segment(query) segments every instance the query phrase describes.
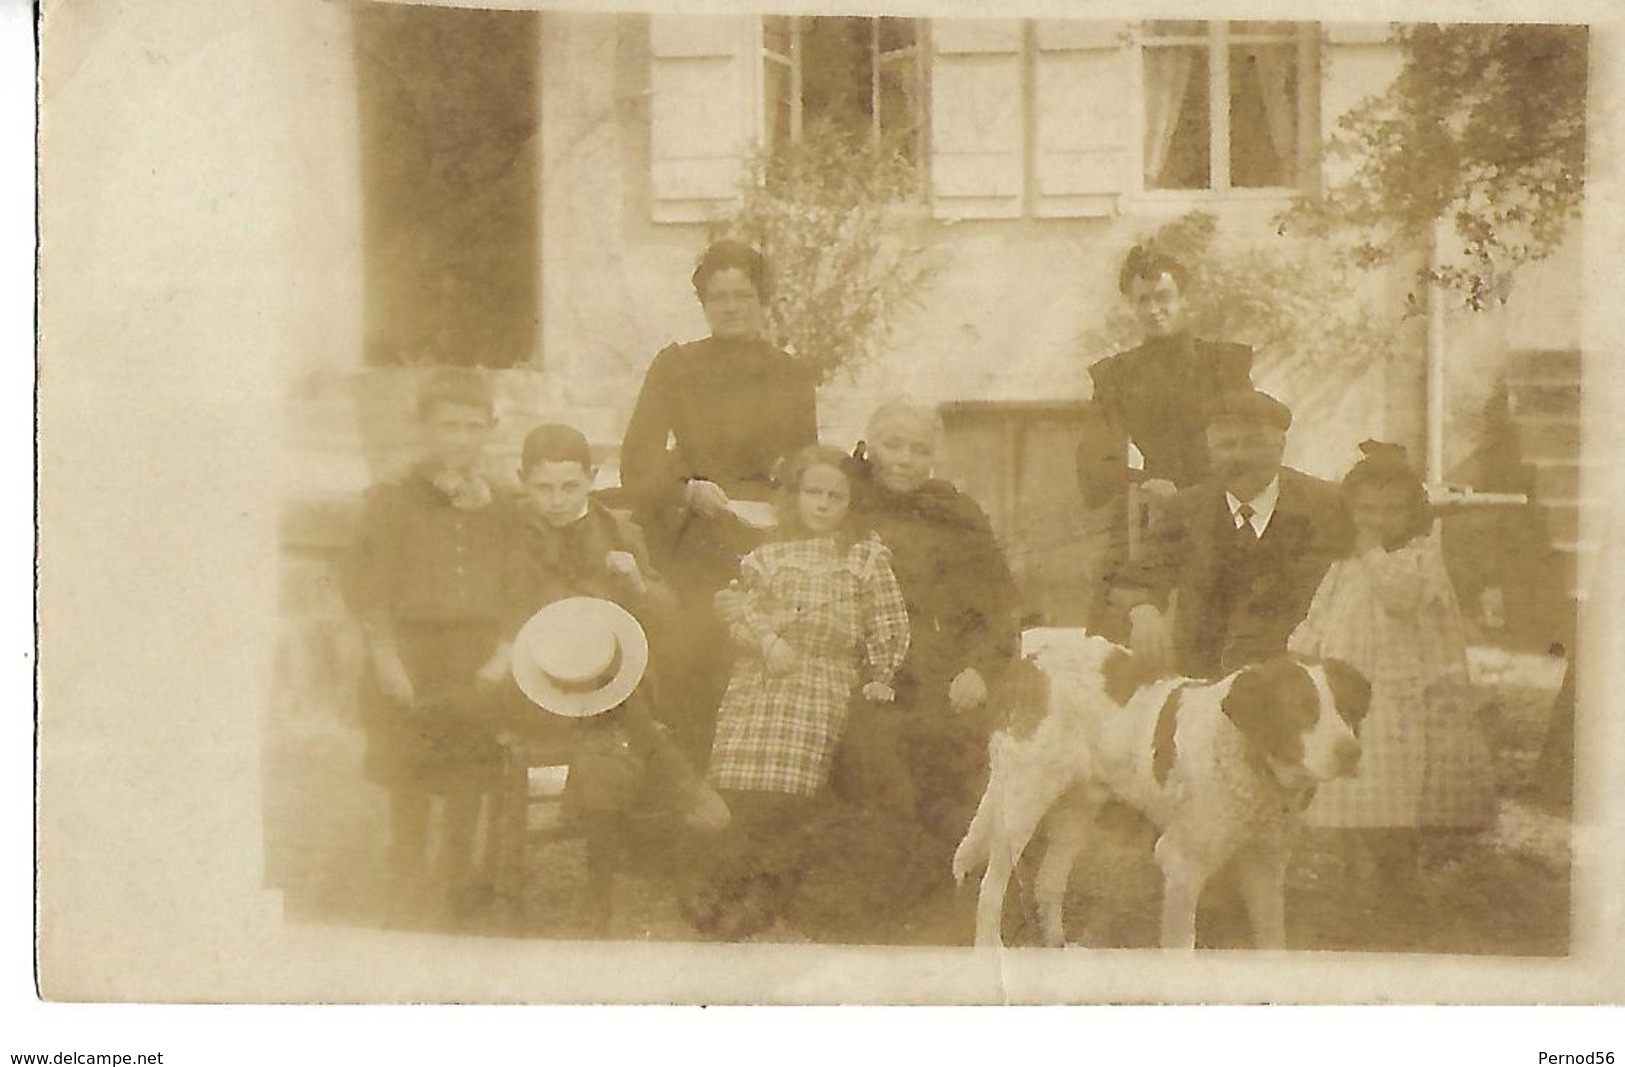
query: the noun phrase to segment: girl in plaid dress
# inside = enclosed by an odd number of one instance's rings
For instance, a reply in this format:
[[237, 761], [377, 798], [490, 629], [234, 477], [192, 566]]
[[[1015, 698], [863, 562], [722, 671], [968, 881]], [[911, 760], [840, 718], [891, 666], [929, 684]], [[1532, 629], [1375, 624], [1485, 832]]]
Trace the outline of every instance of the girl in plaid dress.
[[710, 899], [696, 902], [694, 920], [704, 931], [735, 938], [773, 925], [792, 893], [801, 862], [800, 832], [826, 785], [831, 760], [846, 721], [848, 705], [860, 685], [865, 699], [884, 703], [893, 700], [892, 682], [909, 645], [908, 614], [884, 545], [875, 535], [857, 536], [848, 520], [851, 491], [847, 457], [838, 450], [813, 445], [792, 458], [782, 479], [779, 536], [743, 558], [739, 590], [718, 597], [739, 655], [720, 708], [710, 764], [710, 780], [723, 792], [733, 816], [729, 839], [712, 881]]
[[1294, 652], [1344, 659], [1372, 681], [1372, 710], [1361, 726], [1362, 757], [1357, 776], [1322, 785], [1305, 816], [1310, 825], [1359, 831], [1361, 839], [1356, 857], [1363, 875], [1376, 877], [1391, 890], [1415, 881], [1419, 829], [1479, 829], [1494, 821], [1495, 801], [1488, 750], [1471, 703], [1464, 630], [1459, 606], [1443, 560], [1438, 526], [1429, 512], [1424, 489], [1399, 446], [1366, 441], [1363, 458], [1344, 479], [1341, 492], [1357, 530], [1354, 556], [1332, 563], [1289, 647]]

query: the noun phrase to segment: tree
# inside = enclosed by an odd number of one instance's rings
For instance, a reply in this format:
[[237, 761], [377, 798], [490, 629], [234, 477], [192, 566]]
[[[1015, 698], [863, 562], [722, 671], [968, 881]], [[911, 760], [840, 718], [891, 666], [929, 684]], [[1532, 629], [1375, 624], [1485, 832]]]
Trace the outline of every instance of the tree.
[[884, 345], [902, 308], [915, 303], [930, 274], [923, 251], [903, 238], [900, 214], [918, 195], [918, 173], [905, 159], [825, 122], [809, 122], [798, 142], [777, 145], [754, 158], [738, 209], [713, 227], [713, 238], [734, 236], [762, 250], [774, 275], [767, 327], [769, 338], [796, 357], [814, 363], [825, 381], [838, 369], [854, 370]]
[[[1221, 234], [1213, 213], [1194, 210], [1158, 228], [1144, 243], [1179, 260], [1190, 274], [1184, 305], [1194, 335], [1245, 343], [1255, 348], [1257, 369], [1266, 377], [1287, 385], [1295, 399], [1310, 403], [1333, 398], [1391, 352], [1398, 314], [1380, 315], [1353, 291], [1352, 267], [1313, 242], [1279, 239], [1241, 241]], [[1100, 325], [1084, 332], [1080, 346], [1086, 354], [1102, 355], [1132, 346], [1140, 333], [1126, 302], [1115, 308]]]
[[1394, 27], [1405, 57], [1400, 74], [1386, 91], [1365, 101], [1344, 116], [1324, 146], [1328, 173], [1334, 176], [1321, 195], [1302, 198], [1280, 221], [1284, 230], [1318, 236], [1350, 235], [1352, 261], [1370, 268], [1425, 249], [1438, 221], [1451, 223], [1462, 244], [1443, 266], [1423, 269], [1424, 279], [1458, 291], [1468, 306], [1478, 310], [1508, 297], [1512, 273], [1519, 264], [1544, 258], [1559, 245], [1568, 221], [1578, 214], [1584, 190], [1588, 31], [1585, 26], [1421, 24]]

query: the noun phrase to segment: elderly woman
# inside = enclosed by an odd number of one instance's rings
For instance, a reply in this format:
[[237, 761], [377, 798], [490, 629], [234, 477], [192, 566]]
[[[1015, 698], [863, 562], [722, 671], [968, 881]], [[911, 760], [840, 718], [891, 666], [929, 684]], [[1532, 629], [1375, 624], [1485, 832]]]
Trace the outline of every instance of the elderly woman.
[[764, 339], [764, 301], [768, 295], [767, 265], [759, 252], [737, 241], [719, 241], [706, 249], [692, 275], [693, 286], [711, 332], [708, 338], [663, 349], [649, 367], [624, 437], [621, 459], [622, 477], [655, 559], [682, 603], [689, 624], [669, 659], [684, 663], [683, 676], [667, 686], [660, 713], [678, 729], [688, 754], [701, 761], [709, 751], [714, 717], [726, 675], [724, 635], [713, 610], [712, 596], [737, 575], [739, 559], [760, 541], [749, 519], [751, 505], [764, 506], [772, 494], [772, 473], [780, 460], [817, 441], [815, 374]]
[[896, 703], [853, 706], [832, 786], [844, 803], [822, 848], [826, 862], [811, 877], [827, 884], [822, 919], [827, 930], [844, 937], [911, 937], [908, 928], [934, 895], [947, 895], [951, 854], [967, 826], [984, 782], [987, 739], [993, 725], [988, 690], [997, 686], [1019, 647], [1019, 607], [1016, 587], [987, 518], [976, 502], [946, 481], [932, 477], [943, 428], [935, 409], [903, 399], [882, 404], [872, 415], [860, 453], [865, 462], [854, 486], [854, 516], [884, 540], [907, 607], [912, 642], [896, 680]]

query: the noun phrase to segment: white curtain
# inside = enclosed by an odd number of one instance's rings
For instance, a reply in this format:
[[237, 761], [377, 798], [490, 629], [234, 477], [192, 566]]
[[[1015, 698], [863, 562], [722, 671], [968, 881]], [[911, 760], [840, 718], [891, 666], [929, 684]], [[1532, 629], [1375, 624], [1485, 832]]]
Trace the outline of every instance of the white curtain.
[[1296, 159], [1295, 145], [1296, 103], [1293, 87], [1294, 52], [1291, 46], [1267, 46], [1248, 50], [1244, 57], [1256, 72], [1272, 146], [1280, 167], [1280, 185], [1293, 184]]
[[1146, 187], [1158, 186], [1180, 118], [1196, 53], [1195, 49], [1165, 47], [1144, 49], [1145, 101], [1146, 134], [1144, 148], [1144, 173]]

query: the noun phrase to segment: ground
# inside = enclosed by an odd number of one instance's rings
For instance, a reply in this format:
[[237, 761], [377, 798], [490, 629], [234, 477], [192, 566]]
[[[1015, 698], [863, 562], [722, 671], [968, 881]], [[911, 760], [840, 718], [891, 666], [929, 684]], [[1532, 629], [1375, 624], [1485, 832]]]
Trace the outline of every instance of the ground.
[[[1540, 758], [1564, 661], [1547, 656], [1485, 647], [1473, 649], [1474, 679], [1499, 693], [1500, 712], [1492, 731], [1502, 803], [1494, 830], [1461, 839], [1426, 843], [1416, 893], [1356, 888], [1356, 871], [1336, 834], [1307, 834], [1295, 854], [1288, 878], [1288, 939], [1293, 948], [1532, 956], [1564, 956], [1569, 944], [1570, 822], [1565, 813], [1552, 811]], [[266, 770], [267, 878], [283, 891], [289, 921], [451, 930], [486, 936], [570, 937], [588, 934], [579, 892], [584, 870], [584, 843], [567, 839], [530, 848], [519, 901], [472, 893], [456, 909], [421, 898], [405, 901], [385, 873], [386, 826], [383, 795], [360, 777], [360, 731], [325, 708], [283, 709], [270, 725]], [[1068, 935], [1076, 943], [1099, 947], [1150, 947], [1155, 944], [1160, 887], [1145, 833], [1124, 827], [1079, 865], [1067, 903]], [[660, 830], [638, 835], [626, 868], [615, 882], [609, 937], [628, 940], [693, 940], [697, 936], [679, 912], [672, 886], [681, 864], [673, 837]], [[945, 889], [904, 928], [891, 928], [882, 939], [895, 943], [948, 945], [969, 943], [975, 887], [949, 888]], [[1006, 919], [1011, 943], [1032, 942], [1030, 926], [1016, 902]], [[805, 941], [805, 933], [780, 925], [760, 940]]]

